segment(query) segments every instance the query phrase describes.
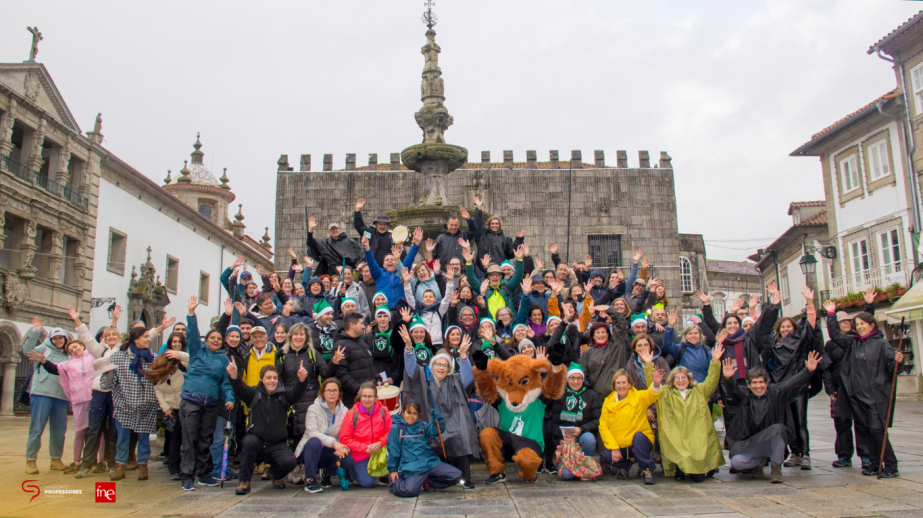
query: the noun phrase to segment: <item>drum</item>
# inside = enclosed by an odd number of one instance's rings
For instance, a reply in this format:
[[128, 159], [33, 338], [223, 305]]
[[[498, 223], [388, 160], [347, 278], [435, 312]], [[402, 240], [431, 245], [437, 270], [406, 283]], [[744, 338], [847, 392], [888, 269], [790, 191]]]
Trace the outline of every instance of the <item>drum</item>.
[[392, 239], [394, 243], [404, 243], [407, 239], [409, 235], [408, 227], [401, 225], [395, 227], [392, 231]]
[[377, 387], [377, 395], [383, 406], [389, 411], [391, 415], [396, 415], [400, 413], [400, 388], [389, 384], [384, 384]]

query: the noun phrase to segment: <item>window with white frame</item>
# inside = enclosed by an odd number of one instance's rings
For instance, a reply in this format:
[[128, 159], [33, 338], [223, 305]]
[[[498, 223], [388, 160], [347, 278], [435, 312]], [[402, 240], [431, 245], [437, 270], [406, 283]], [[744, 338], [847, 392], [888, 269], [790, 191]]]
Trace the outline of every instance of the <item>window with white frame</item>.
[[829, 279], [834, 279], [835, 277], [835, 268], [833, 263], [828, 263]]
[[789, 285], [788, 278], [787, 274], [783, 274], [780, 278], [780, 289], [783, 301], [789, 301]]
[[840, 162], [840, 170], [842, 185], [842, 191], [844, 194], [855, 190], [859, 188], [859, 178], [856, 158], [854, 154]]
[[923, 64], [921, 64], [911, 70], [911, 80], [915, 107], [917, 115], [923, 114]]
[[868, 243], [866, 238], [861, 238], [850, 242], [848, 246], [849, 250], [852, 267], [852, 272], [854, 275], [869, 271], [870, 267], [870, 260], [868, 250]]
[[882, 140], [868, 147], [870, 172], [872, 181], [878, 180], [891, 174], [890, 168], [889, 157], [887, 149], [887, 140]]
[[712, 300], [712, 309], [715, 319], [719, 321], [723, 319], [725, 315], [726, 311], [725, 300]]
[[899, 237], [899, 231], [896, 227], [878, 234], [879, 250], [881, 263], [886, 269], [886, 273], [894, 273], [902, 271], [902, 264]]
[[693, 290], [693, 280], [691, 263], [688, 258], [680, 256], [681, 291], [685, 293], [691, 293]]

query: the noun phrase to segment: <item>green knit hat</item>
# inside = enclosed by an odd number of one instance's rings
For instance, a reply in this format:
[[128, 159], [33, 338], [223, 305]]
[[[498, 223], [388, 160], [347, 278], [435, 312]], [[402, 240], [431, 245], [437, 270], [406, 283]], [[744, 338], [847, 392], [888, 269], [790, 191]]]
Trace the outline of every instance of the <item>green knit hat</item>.
[[568, 366], [567, 374], [567, 378], [568, 377], [573, 374], [579, 374], [585, 378], [585, 374], [582, 367], [579, 363], [573, 362]]
[[313, 309], [315, 319], [321, 316], [326, 313], [331, 312], [332, 314], [333, 309], [327, 301], [322, 298], [320, 301], [314, 304]]
[[426, 325], [422, 320], [422, 318], [418, 315], [414, 315], [410, 323], [409, 327], [409, 331], [413, 331], [417, 327], [427, 330]]

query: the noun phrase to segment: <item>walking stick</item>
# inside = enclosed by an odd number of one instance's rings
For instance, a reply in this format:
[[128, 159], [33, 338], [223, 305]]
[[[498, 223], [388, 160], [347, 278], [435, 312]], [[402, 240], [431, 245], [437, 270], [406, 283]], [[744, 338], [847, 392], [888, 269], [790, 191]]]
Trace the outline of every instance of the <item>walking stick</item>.
[[220, 487], [223, 488], [225, 480], [226, 480], [228, 465], [229, 440], [231, 433], [231, 423], [228, 421], [225, 426], [224, 433], [224, 441], [222, 457], [222, 462], [220, 483]]
[[[443, 453], [443, 457], [447, 459], [447, 456], [442, 435], [440, 426], [437, 419], [434, 418], [434, 421], [437, 427], [437, 430], [439, 437]], [[433, 395], [431, 389], [427, 386], [431, 402], [432, 408], [435, 409], [436, 407], [434, 401]]]
[[[900, 363], [895, 360], [894, 370], [892, 374], [892, 379], [889, 402], [889, 406], [884, 426], [884, 435], [879, 458], [877, 479], [881, 479], [881, 471], [883, 462], [883, 458], [885, 454], [888, 437], [889, 425], [894, 407], [894, 403], [897, 377]], [[905, 317], [902, 317], [901, 323], [899, 329], [900, 335], [898, 349], [900, 353], [904, 337], [903, 329]]]

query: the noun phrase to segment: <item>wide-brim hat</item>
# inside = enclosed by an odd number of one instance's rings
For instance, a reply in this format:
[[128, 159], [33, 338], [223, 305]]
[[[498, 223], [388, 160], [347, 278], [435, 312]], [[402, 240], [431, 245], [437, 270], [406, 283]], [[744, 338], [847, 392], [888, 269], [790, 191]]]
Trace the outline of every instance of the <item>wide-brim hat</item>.
[[390, 224], [390, 221], [386, 214], [379, 214], [374, 221], [375, 223], [382, 222]]
[[502, 274], [502, 269], [499, 265], [492, 264], [488, 267], [487, 272], [488, 276], [489, 275], [493, 273], [497, 273]]
[[328, 225], [328, 230], [330, 230], [334, 228], [343, 228], [339, 223], [333, 222]]

